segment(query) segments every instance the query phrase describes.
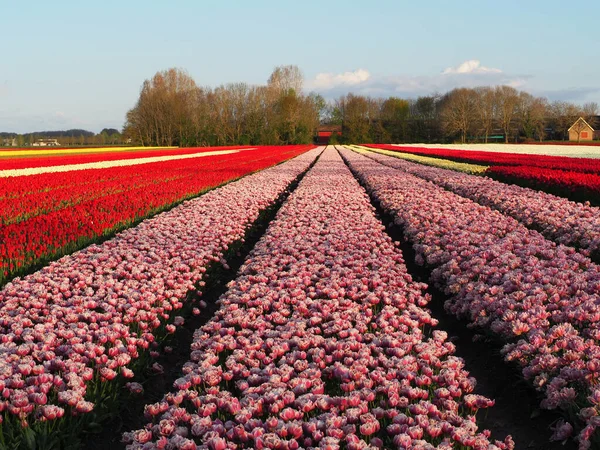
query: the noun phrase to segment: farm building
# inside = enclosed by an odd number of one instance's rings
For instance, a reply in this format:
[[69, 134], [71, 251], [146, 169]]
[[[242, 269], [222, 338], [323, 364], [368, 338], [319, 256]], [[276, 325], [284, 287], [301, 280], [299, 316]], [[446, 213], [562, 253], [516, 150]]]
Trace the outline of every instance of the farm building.
[[60, 144], [57, 139], [40, 139], [36, 140], [32, 145], [33, 146], [59, 146]]
[[342, 133], [342, 125], [324, 125], [318, 127], [316, 132], [315, 141], [317, 145], [327, 145], [331, 137], [335, 132], [339, 138]]
[[592, 127], [583, 117], [579, 117], [574, 123], [568, 130], [569, 136], [569, 141], [591, 141], [595, 139], [600, 139], [600, 129]]

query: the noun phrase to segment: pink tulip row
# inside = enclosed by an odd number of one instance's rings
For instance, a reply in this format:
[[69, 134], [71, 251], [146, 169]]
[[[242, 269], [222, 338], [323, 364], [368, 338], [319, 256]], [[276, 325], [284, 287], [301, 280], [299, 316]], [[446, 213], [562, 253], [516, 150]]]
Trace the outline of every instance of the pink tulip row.
[[297, 176], [307, 169], [321, 150], [314, 149], [290, 161], [244, 178], [217, 189], [146, 221], [99, 245], [94, 245], [64, 258], [23, 279], [16, 278], [4, 287], [0, 294], [0, 412], [19, 419], [24, 426], [91, 411], [95, 405], [90, 400], [92, 390], [101, 391], [100, 385], [116, 378], [131, 378], [133, 364], [142, 351], [151, 347], [158, 334], [172, 332], [183, 319], [175, 316], [186, 300], [189, 291], [200, 288], [207, 267], [211, 264], [225, 261], [222, 256], [231, 244], [242, 239], [262, 210], [274, 202]]
[[424, 285], [414, 282], [408, 274], [400, 250], [395, 246], [376, 217], [368, 197], [335, 151], [327, 149], [279, 212], [220, 301], [221, 307], [214, 318], [195, 333], [190, 361], [184, 365], [184, 375], [174, 383], [175, 389], [159, 402], [145, 406], [146, 427], [123, 435], [129, 450], [165, 448], [197, 449], [256, 448], [286, 449], [309, 448], [338, 449], [384, 448], [413, 449], [513, 449], [512, 438], [492, 444], [487, 431], [478, 432], [475, 420], [476, 410], [493, 405], [493, 401], [473, 393], [475, 382], [464, 369], [462, 359], [453, 356], [454, 348], [443, 331], [434, 330], [428, 338], [424, 331], [438, 324], [425, 308], [429, 298], [423, 294]]
[[[525, 378], [544, 394], [543, 408], [562, 408], [576, 423], [584, 426], [579, 436], [581, 449], [589, 448], [595, 430], [600, 424], [600, 390], [596, 389], [600, 373], [600, 350], [599, 341], [600, 297], [596, 291], [600, 285], [600, 270], [595, 264], [572, 248], [559, 245], [545, 239], [539, 233], [527, 229], [515, 220], [443, 189], [423, 179], [381, 164], [364, 156], [345, 150], [343, 155], [385, 210], [391, 213], [415, 248], [418, 263], [433, 266], [432, 281], [450, 296], [445, 306], [450, 313], [468, 319], [474, 325], [488, 329], [504, 338], [509, 344], [504, 348], [506, 359], [520, 363]], [[572, 425], [567, 424], [557, 429], [555, 438], [563, 438]]]
[[455, 171], [417, 164], [373, 152], [370, 157], [379, 162], [408, 172], [430, 181], [451, 191], [515, 218], [526, 225], [535, 228], [548, 238], [559, 243], [576, 247], [589, 256], [600, 251], [600, 208], [575, 202], [540, 191], [499, 182], [486, 177], [472, 175]]

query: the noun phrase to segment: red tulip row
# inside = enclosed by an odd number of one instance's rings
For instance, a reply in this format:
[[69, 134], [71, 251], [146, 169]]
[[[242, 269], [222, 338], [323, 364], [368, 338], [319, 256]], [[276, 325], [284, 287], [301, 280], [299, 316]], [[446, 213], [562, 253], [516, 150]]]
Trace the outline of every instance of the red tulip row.
[[135, 166], [65, 172], [60, 174], [43, 174], [18, 177], [0, 178], [0, 190], [4, 197], [0, 201], [0, 285], [11, 278], [49, 260], [72, 252], [108, 234], [112, 233], [173, 204], [243, 175], [271, 166], [306, 151], [310, 146], [277, 147], [273, 146], [233, 154], [212, 156], [202, 158], [152, 163]]
[[200, 176], [204, 178], [225, 171], [238, 172], [243, 174], [245, 170], [251, 170], [255, 164], [272, 164], [293, 156], [310, 147], [304, 146], [291, 146], [283, 148], [265, 147], [250, 152], [207, 156], [197, 159], [191, 159], [151, 162], [141, 165], [80, 170], [13, 177], [0, 177], [0, 219], [4, 224], [20, 222], [30, 217], [63, 208], [68, 204], [72, 206], [85, 200], [105, 196], [117, 191], [123, 192], [154, 184], [165, 183], [189, 178], [191, 183]]
[[6, 159], [0, 159], [0, 170], [22, 169], [27, 168], [90, 163], [94, 162], [109, 161], [176, 155], [181, 155], [235, 149], [243, 150], [249, 147], [233, 146], [235, 147], [202, 147], [161, 149], [108, 152], [98, 153], [68, 155], [63, 154], [55, 155], [31, 156]]
[[[51, 264], [38, 272], [7, 284], [0, 293], [0, 411], [6, 427], [21, 422], [28, 441], [48, 442], [48, 433], [60, 428], [53, 423], [64, 416], [77, 416], [91, 411], [96, 400], [102, 401], [113, 384], [109, 381], [131, 378], [135, 360], [160, 336], [172, 331], [184, 320], [174, 315], [185, 304], [189, 290], [200, 289], [207, 266], [220, 261], [225, 265], [224, 254], [231, 245], [243, 239], [247, 230], [265, 208], [272, 204], [318, 155], [320, 149], [314, 149], [288, 162], [262, 171], [217, 189], [146, 221], [99, 245], [94, 245]], [[0, 428], [0, 436], [22, 436], [13, 429], [7, 434]], [[17, 447], [16, 443], [1, 442], [9, 448]]]
[[559, 156], [525, 154], [468, 150], [458, 150], [439, 148], [431, 148], [376, 144], [366, 144], [365, 147], [378, 148], [388, 150], [448, 159], [456, 161], [489, 165], [520, 166], [527, 166], [578, 172], [591, 173], [600, 173], [600, 159], [592, 158], [575, 158]]
[[474, 413], [494, 402], [473, 393], [475, 382], [463, 368], [463, 361], [453, 355], [454, 347], [438, 329], [428, 338], [424, 331], [437, 323], [425, 308], [428, 301], [422, 286], [408, 276], [401, 252], [385, 232], [366, 195], [334, 149], [326, 150], [281, 209], [240, 270], [239, 275], [220, 300], [221, 307], [214, 318], [195, 333], [190, 361], [184, 365], [184, 375], [174, 383], [174, 390], [157, 403], [145, 406], [146, 427], [123, 435], [129, 450], [162, 448], [197, 449], [253, 448], [258, 449], [367, 449], [384, 448], [413, 449], [512, 449], [511, 437], [502, 442], [490, 443], [488, 431], [478, 432]]
[[[522, 223], [539, 231], [546, 237], [559, 243], [576, 247], [587, 256], [593, 255], [595, 259], [599, 259], [600, 241], [600, 208], [575, 202], [539, 191], [499, 182], [485, 177], [470, 175], [465, 173], [413, 163], [373, 152], [369, 157], [383, 164], [402, 170], [430, 181], [455, 193], [497, 210], [518, 220]], [[592, 177], [597, 175], [571, 173], [578, 176]], [[547, 169], [543, 169], [544, 173], [551, 172]], [[511, 170], [520, 168], [506, 167]]]
[[[521, 365], [523, 376], [545, 395], [541, 406], [549, 409], [561, 408], [574, 424], [581, 427], [579, 434], [580, 449], [586, 449], [599, 441], [600, 413], [600, 391], [597, 387], [600, 377], [600, 268], [572, 248], [554, 244], [515, 220], [443, 189], [425, 180], [384, 165], [345, 149], [343, 155], [371, 193], [404, 229], [405, 236], [412, 242], [417, 254], [417, 263], [426, 263], [433, 268], [432, 281], [449, 296], [445, 306], [449, 312], [495, 334], [506, 341], [505, 358]], [[574, 429], [569, 423], [557, 426], [555, 439], [565, 439]]]
[[600, 205], [600, 173], [581, 173], [581, 172], [547, 168], [527, 166], [492, 166], [486, 170], [485, 174], [499, 180], [545, 191], [580, 202], [590, 202], [596, 205]]

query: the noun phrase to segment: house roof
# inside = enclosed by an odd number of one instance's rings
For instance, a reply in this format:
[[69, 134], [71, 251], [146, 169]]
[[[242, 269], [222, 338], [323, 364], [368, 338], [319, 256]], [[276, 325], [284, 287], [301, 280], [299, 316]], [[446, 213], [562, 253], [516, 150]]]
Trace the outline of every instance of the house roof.
[[317, 127], [317, 131], [320, 132], [324, 131], [329, 132], [336, 132], [341, 133], [342, 129], [342, 125], [321, 125]]
[[591, 130], [592, 131], [596, 131], [592, 126], [587, 123], [583, 117], [579, 117], [568, 130], [568, 131], [572, 131], [571, 130], [579, 121], [583, 121]]

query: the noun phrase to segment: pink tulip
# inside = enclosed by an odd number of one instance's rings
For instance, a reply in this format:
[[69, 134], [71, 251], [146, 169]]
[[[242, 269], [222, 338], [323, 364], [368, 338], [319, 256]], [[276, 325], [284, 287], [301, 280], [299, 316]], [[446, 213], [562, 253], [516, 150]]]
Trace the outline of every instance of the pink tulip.
[[[457, 428], [491, 446], [488, 435], [475, 432], [473, 415], [457, 415], [465, 394], [472, 392], [473, 384], [449, 344], [445, 333], [435, 332], [431, 340], [421, 331], [436, 324], [424, 308], [429, 300], [423, 294], [424, 286], [409, 279], [399, 248], [391, 241], [374, 215], [368, 198], [335, 152], [326, 152], [282, 208], [273, 222], [219, 302], [220, 308], [213, 319], [195, 333], [190, 361], [184, 366], [185, 376], [176, 381], [177, 397], [172, 393], [165, 395], [167, 409], [155, 420], [156, 407], [146, 407], [147, 417], [154, 422], [178, 417], [182, 402], [193, 406], [196, 418], [183, 421], [193, 435], [208, 442], [218, 436], [231, 446], [247, 446], [250, 439], [254, 448], [338, 447], [346, 440], [349, 448], [364, 448], [367, 444], [355, 435], [371, 436], [372, 447], [381, 447], [379, 419], [393, 419], [397, 430], [389, 428], [397, 436], [411, 429], [418, 446], [430, 419], [440, 425], [431, 432], [450, 440]], [[348, 394], [333, 397], [327, 393], [333, 384]], [[213, 414], [228, 410], [232, 416], [224, 423]], [[395, 408], [407, 409], [411, 416], [402, 416]], [[443, 419], [449, 414], [453, 417], [453, 426]], [[191, 391], [192, 386], [202, 386], [202, 391]], [[437, 398], [437, 392], [446, 393], [447, 398]], [[427, 388], [433, 384], [438, 388], [432, 393]], [[383, 393], [386, 400], [378, 401], [378, 393]], [[131, 448], [141, 448], [135, 442]], [[513, 448], [504, 444], [498, 448]]]
[[[549, 238], [562, 242], [577, 243], [579, 237], [565, 241], [558, 237], [571, 227], [566, 220], [555, 220], [552, 211], [538, 207], [539, 193], [515, 189], [513, 193], [496, 183], [492, 190], [486, 180], [418, 166], [377, 155], [370, 159], [344, 150], [343, 155], [371, 192], [394, 217], [396, 223], [403, 226], [408, 239], [412, 240], [419, 257], [433, 269], [431, 281], [450, 296], [445, 306], [448, 311], [513, 342], [505, 347], [506, 358], [521, 365], [525, 377], [545, 394], [541, 407], [576, 409], [574, 393], [580, 391], [584, 377], [584, 395], [591, 394], [597, 381], [594, 365], [586, 363], [600, 355], [600, 335], [597, 285], [600, 278], [600, 268], [591, 262], [586, 251], [579, 253], [574, 249], [553, 243], [513, 219], [435, 186], [430, 182], [406, 173], [416, 174], [486, 205], [493, 200], [495, 209], [507, 208], [509, 215], [529, 221], [534, 217]], [[590, 426], [594, 416], [586, 413], [580, 418]], [[587, 442], [586, 431], [579, 435], [580, 442]], [[519, 196], [533, 194], [522, 204]], [[410, 192], [405, 196], [397, 196], [394, 192]], [[476, 408], [489, 402], [471, 404]], [[451, 408], [449, 401], [443, 400], [446, 407]], [[543, 200], [550, 205], [552, 198]], [[582, 412], [588, 410], [583, 403]], [[564, 212], [572, 206], [565, 205]]]

